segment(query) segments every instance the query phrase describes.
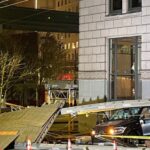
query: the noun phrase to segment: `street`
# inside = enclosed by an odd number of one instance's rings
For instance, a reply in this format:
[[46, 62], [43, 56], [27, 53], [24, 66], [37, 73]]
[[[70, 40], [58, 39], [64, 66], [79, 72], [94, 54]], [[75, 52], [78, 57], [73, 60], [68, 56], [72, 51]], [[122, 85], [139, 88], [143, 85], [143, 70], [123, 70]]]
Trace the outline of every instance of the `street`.
[[[72, 150], [114, 150], [114, 149], [113, 145], [111, 145], [107, 146], [102, 144], [100, 145], [78, 145], [72, 144], [71, 146]], [[41, 150], [67, 150], [67, 144], [44, 144], [36, 145], [38, 144], [34, 145], [33, 143], [32, 148], [34, 150], [34, 149], [38, 150], [36, 149]], [[150, 148], [142, 147], [129, 147], [117, 146], [117, 150], [150, 150]], [[18, 150], [22, 150], [27, 148], [23, 146], [26, 146], [24, 145], [18, 145], [18, 146], [16, 145], [15, 149]]]
[[[72, 145], [72, 150], [113, 150], [113, 145], [108, 146], [102, 145]], [[117, 146], [117, 150], [150, 150], [150, 148], [140, 147], [129, 147]], [[53, 146], [52, 150], [60, 150], [58, 149], [62, 150], [66, 150], [66, 145], [65, 144], [61, 145], [63, 144], [59, 144], [55, 145], [51, 145]]]

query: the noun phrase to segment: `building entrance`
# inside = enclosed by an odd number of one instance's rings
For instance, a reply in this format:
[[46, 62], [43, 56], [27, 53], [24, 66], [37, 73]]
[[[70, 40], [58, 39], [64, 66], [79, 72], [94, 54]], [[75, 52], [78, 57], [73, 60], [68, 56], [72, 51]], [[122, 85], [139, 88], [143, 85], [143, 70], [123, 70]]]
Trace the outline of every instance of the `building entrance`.
[[137, 99], [140, 97], [139, 88], [139, 54], [141, 46], [141, 38], [139, 37], [125, 37], [127, 38], [122, 38], [110, 39], [110, 54], [109, 81], [109, 91], [110, 99], [113, 100], [132, 99]]

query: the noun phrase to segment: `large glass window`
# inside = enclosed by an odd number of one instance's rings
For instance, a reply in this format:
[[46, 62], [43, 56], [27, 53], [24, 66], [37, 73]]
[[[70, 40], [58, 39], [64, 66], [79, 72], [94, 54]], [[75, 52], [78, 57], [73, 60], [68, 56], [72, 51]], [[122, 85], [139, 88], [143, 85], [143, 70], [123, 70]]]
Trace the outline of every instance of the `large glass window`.
[[128, 0], [129, 2], [129, 11], [140, 11], [141, 10], [142, 0]]
[[137, 99], [140, 95], [140, 93], [138, 91], [138, 79], [139, 65], [138, 56], [140, 49], [141, 46], [140, 41], [141, 40], [140, 37], [132, 37], [128, 38], [124, 38], [114, 39], [110, 39], [110, 84], [109, 88], [110, 94], [110, 99], [118, 100], [121, 99]]
[[109, 3], [110, 10], [110, 14], [117, 14], [122, 12], [122, 0], [111, 0], [109, 1], [110, 5]]

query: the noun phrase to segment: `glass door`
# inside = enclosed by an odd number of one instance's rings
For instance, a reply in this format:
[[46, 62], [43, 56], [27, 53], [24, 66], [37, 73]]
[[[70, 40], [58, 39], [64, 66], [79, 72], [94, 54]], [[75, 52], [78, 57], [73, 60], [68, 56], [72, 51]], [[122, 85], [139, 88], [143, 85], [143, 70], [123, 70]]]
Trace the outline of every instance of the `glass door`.
[[127, 99], [137, 99], [138, 97], [138, 73], [139, 67], [138, 56], [140, 45], [140, 37], [130, 37], [128, 38], [124, 38], [110, 39], [110, 71], [109, 69], [110, 74], [109, 79], [110, 81], [109, 88], [110, 86], [109, 91], [110, 99], [118, 100]]

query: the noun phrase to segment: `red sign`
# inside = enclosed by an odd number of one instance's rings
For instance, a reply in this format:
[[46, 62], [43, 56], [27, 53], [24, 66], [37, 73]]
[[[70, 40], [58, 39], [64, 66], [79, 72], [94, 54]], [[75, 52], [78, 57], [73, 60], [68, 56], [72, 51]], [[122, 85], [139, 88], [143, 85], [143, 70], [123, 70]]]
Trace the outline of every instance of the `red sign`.
[[74, 78], [73, 74], [69, 73], [65, 73], [67, 74], [60, 75], [58, 78], [58, 80], [74, 80]]

